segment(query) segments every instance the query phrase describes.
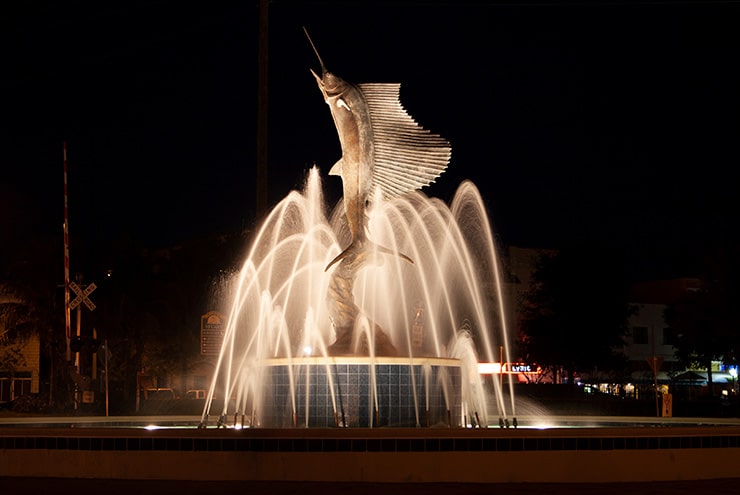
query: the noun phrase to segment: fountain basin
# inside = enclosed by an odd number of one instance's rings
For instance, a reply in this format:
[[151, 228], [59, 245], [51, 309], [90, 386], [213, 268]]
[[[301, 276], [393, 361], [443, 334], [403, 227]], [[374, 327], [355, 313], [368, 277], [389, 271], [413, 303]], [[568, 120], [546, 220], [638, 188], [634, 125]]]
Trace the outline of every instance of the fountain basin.
[[[414, 492], [413, 483], [620, 483], [625, 482], [706, 480], [738, 477], [736, 466], [740, 450], [740, 425], [725, 421], [721, 425], [661, 427], [661, 421], [655, 420], [655, 427], [565, 428], [552, 430], [483, 428], [279, 428], [218, 429], [174, 428], [152, 429], [124, 427], [43, 427], [28, 424], [0, 429], [0, 477], [36, 477], [58, 482], [57, 478], [112, 480], [182, 480], [351, 483], [405, 483], [404, 487]], [[87, 423], [90, 418], [65, 418], [71, 424]]]
[[462, 371], [460, 359], [425, 357], [311, 357], [268, 359], [260, 362], [264, 394], [253, 415], [246, 413], [250, 426], [275, 428], [294, 427], [394, 427], [463, 426], [461, 389]]

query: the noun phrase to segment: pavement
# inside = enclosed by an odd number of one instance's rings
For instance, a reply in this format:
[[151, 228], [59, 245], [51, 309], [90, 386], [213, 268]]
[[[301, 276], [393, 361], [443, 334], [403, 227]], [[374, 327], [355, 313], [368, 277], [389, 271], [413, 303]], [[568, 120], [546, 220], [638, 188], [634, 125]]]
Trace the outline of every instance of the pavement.
[[637, 495], [695, 495], [700, 492], [715, 495], [735, 495], [740, 493], [740, 479], [626, 483], [514, 483], [488, 484], [466, 483], [356, 483], [282, 482], [218, 481], [124, 480], [42, 478], [24, 478], [0, 477], [1, 492], [16, 495], [34, 495], [43, 493], [58, 494], [153, 495], [185, 495], [206, 494], [229, 495], [319, 495], [335, 494], [368, 495], [492, 495], [496, 494], [515, 495], [546, 495], [550, 494], [575, 495], [623, 495], [628, 492]]

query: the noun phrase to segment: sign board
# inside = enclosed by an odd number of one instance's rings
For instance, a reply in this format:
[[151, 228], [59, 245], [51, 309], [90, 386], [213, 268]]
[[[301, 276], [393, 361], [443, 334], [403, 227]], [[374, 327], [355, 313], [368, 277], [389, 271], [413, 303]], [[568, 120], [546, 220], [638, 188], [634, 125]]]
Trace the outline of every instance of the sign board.
[[542, 372], [541, 367], [535, 364], [525, 363], [494, 363], [478, 363], [478, 374], [541, 374]]
[[224, 320], [223, 315], [215, 311], [211, 311], [201, 316], [201, 355], [219, 356], [223, 342], [224, 332]]
[[508, 374], [517, 374], [521, 373], [530, 374], [541, 374], [541, 368], [537, 365], [526, 363], [503, 363], [501, 370], [501, 373]]
[[69, 287], [76, 296], [69, 304], [70, 309], [74, 309], [82, 303], [92, 312], [97, 306], [87, 297], [97, 288], [95, 284], [92, 283], [84, 288], [80, 287], [76, 282], [70, 282]]
[[662, 395], [662, 406], [661, 417], [672, 417], [672, 394], [666, 393]]

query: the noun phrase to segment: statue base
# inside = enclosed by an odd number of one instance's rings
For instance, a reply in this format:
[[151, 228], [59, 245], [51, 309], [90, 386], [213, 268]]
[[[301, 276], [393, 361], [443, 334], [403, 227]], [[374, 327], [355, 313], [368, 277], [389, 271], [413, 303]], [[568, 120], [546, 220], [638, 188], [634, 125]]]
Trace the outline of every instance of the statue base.
[[359, 338], [355, 338], [353, 329], [347, 330], [348, 329], [337, 331], [338, 336], [335, 342], [327, 348], [330, 356], [385, 356], [391, 357], [398, 356], [398, 352], [385, 332], [376, 324], [374, 330], [373, 353], [370, 352], [370, 346], [366, 335], [360, 335]]
[[302, 357], [293, 359], [277, 358], [263, 361], [265, 382], [263, 402], [252, 409], [254, 416], [247, 416], [246, 420], [254, 427], [288, 428], [293, 427], [456, 427], [463, 426], [461, 385], [463, 375], [460, 360], [447, 358], [395, 357]]

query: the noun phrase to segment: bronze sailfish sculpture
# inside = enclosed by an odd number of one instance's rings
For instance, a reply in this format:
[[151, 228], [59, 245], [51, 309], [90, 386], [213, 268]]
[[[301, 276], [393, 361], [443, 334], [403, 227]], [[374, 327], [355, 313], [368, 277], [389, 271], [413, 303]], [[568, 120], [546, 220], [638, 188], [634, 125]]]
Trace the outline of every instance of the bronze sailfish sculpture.
[[[386, 253], [394, 253], [390, 249], [370, 243], [367, 236], [367, 208], [369, 200], [378, 187], [384, 199], [390, 199], [431, 184], [447, 169], [451, 155], [451, 146], [447, 140], [421, 127], [405, 110], [400, 102], [400, 83], [375, 83], [353, 84], [329, 72], [304, 27], [305, 32], [321, 66], [321, 76], [311, 71], [331, 112], [339, 137], [342, 155], [330, 170], [329, 175], [338, 175], [342, 177], [344, 209], [351, 236], [351, 243], [327, 265], [326, 270], [340, 262], [330, 287], [329, 304], [333, 322], [338, 334], [337, 345], [348, 348], [355, 344], [350, 343], [354, 321], [359, 311], [352, 299], [352, 288], [355, 275], [365, 262], [370, 247]], [[376, 340], [382, 334], [382, 330], [376, 327]], [[390, 347], [383, 352], [394, 353]], [[397, 253], [410, 262], [407, 256]]]

